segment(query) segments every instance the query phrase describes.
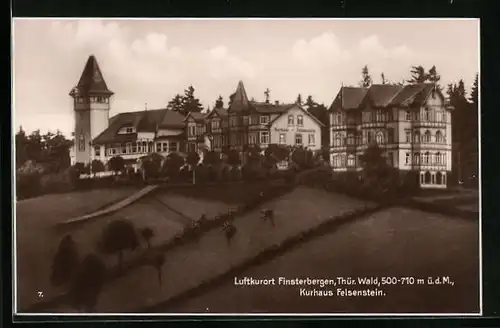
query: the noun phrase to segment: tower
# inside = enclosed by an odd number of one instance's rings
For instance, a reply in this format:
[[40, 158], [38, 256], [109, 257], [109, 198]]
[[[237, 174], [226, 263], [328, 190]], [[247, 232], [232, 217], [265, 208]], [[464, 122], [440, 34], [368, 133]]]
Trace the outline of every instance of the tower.
[[114, 93], [108, 89], [101, 72], [95, 57], [91, 55], [88, 60], [78, 83], [69, 94], [73, 99], [74, 118], [75, 124], [74, 137], [75, 137], [72, 162], [76, 162], [89, 163], [94, 156], [94, 152], [92, 144], [92, 140], [96, 137], [108, 127], [109, 114], [110, 108], [110, 98]]

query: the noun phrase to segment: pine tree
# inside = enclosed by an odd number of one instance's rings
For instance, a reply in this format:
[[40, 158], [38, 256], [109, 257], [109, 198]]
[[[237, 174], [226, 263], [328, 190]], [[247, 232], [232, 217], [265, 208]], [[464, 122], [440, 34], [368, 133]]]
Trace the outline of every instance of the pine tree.
[[270, 89], [268, 88], [266, 88], [265, 92], [264, 90], [265, 98], [265, 102], [268, 103], [270, 102]]
[[442, 91], [442, 87], [439, 84], [439, 82], [441, 78], [436, 69], [436, 67], [434, 64], [429, 71], [427, 75], [427, 80], [432, 83], [434, 83], [439, 90]]
[[303, 102], [301, 94], [299, 93], [296, 100], [296, 105], [297, 103], [300, 107], [301, 106]]
[[471, 88], [471, 92], [470, 95], [469, 100], [473, 105], [476, 108], [478, 108], [478, 74], [476, 74], [475, 77], [473, 84]]
[[366, 64], [362, 69], [362, 79], [360, 82], [360, 86], [364, 87], [365, 88], [370, 87], [372, 83], [372, 79], [367, 66]]
[[309, 95], [306, 100], [305, 105], [309, 111], [310, 108], [316, 107], [315, 106], [318, 104], [313, 100], [311, 95]]
[[426, 82], [428, 80], [428, 76], [423, 66], [412, 66], [411, 71], [412, 77], [408, 82], [413, 84], [422, 83]]
[[385, 79], [385, 75], [382, 71], [381, 76], [381, 82], [382, 84], [386, 84], [387, 82], [386, 77]]
[[194, 87], [191, 85], [184, 91], [184, 96], [182, 99], [182, 112], [185, 116], [186, 115], [190, 112], [200, 112], [203, 110], [203, 106], [200, 103], [199, 99], [194, 96], [194, 91], [195, 91]]
[[219, 96], [215, 102], [215, 107], [213, 108], [217, 109], [220, 109], [224, 107], [224, 103], [223, 98], [220, 94]]
[[183, 110], [183, 100], [181, 95], [180, 94], [176, 94], [172, 100], [167, 104], [167, 109], [170, 110], [180, 112], [184, 111]]

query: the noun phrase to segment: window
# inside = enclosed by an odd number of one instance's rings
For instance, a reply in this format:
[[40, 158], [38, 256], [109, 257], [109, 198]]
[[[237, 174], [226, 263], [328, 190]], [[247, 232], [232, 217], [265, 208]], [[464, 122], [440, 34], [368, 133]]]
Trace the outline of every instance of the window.
[[135, 142], [131, 144], [133, 145], [132, 146], [131, 149], [132, 153], [136, 153], [137, 151], [137, 146]]
[[407, 143], [411, 142], [411, 131], [407, 131], [405, 132], [406, 142], [409, 142]]
[[390, 144], [394, 143], [394, 128], [389, 128], [387, 129], [388, 135], [388, 143]]
[[233, 127], [237, 125], [237, 117], [234, 116], [230, 118], [230, 126]]
[[424, 183], [426, 184], [430, 184], [431, 180], [431, 176], [430, 172], [426, 172], [424, 178]]
[[405, 119], [408, 121], [411, 121], [411, 113], [410, 111], [406, 111], [405, 115]]
[[423, 162], [425, 164], [429, 164], [429, 152], [425, 152], [427, 153], [424, 153]]
[[257, 125], [259, 122], [259, 117], [256, 115], [252, 115], [250, 119], [250, 124], [255, 125]]
[[355, 165], [355, 156], [353, 155], [349, 155], [347, 161], [347, 165], [350, 167], [354, 167]]
[[267, 131], [261, 131], [260, 134], [260, 143], [263, 144], [268, 144], [269, 142], [269, 132]]
[[315, 134], [309, 134], [308, 137], [308, 141], [309, 145], [314, 145], [315, 143]]
[[424, 120], [429, 121], [430, 121], [430, 118], [431, 114], [429, 109], [427, 108], [425, 108], [424, 111]]
[[355, 143], [355, 138], [353, 134], [349, 134], [347, 140], [347, 144], [350, 145], [354, 145]]
[[407, 152], [405, 155], [405, 164], [408, 165], [410, 164], [411, 160], [410, 153]]
[[430, 143], [431, 141], [431, 134], [429, 130], [427, 130], [424, 135], [424, 142], [426, 143]]
[[123, 144], [119, 147], [121, 148], [121, 152], [122, 154], [126, 154], [126, 146], [127, 145]]
[[441, 153], [437, 152], [435, 155], [435, 164], [439, 165], [443, 163], [441, 163], [442, 158]]
[[431, 184], [435, 184], [435, 174], [432, 174], [431, 177]]
[[342, 124], [342, 118], [341, 113], [337, 113], [335, 116], [335, 124], [339, 125]]
[[286, 135], [287, 134], [281, 133], [279, 135], [279, 143], [282, 144], [286, 144]]
[[244, 116], [243, 119], [243, 125], [245, 125], [245, 126], [249, 124], [249, 118], [248, 116]]
[[443, 179], [442, 178], [442, 174], [441, 172], [437, 172], [436, 175], [436, 184], [438, 184], [438, 185], [442, 184]]
[[381, 110], [377, 110], [376, 113], [376, 122], [383, 122], [384, 120], [384, 114]]
[[338, 166], [344, 167], [345, 165], [345, 157], [344, 155], [340, 155], [339, 158], [339, 163], [340, 165]]
[[[443, 112], [441, 116], [443, 122], [446, 122], [447, 121], [447, 117], [446, 112]], [[442, 177], [445, 178], [445, 176]]]
[[85, 138], [83, 134], [81, 134], [79, 138], [79, 151], [84, 151], [85, 149]]
[[100, 157], [100, 153], [101, 147], [99, 146], [95, 146], [94, 149], [94, 153], [96, 157]]
[[211, 125], [212, 130], [218, 129], [220, 126], [220, 121], [218, 120], [214, 120], [216, 119], [212, 120]]
[[302, 145], [302, 134], [296, 134], [295, 137], [295, 144], [300, 145]]
[[167, 142], [163, 142], [162, 145], [162, 151], [164, 152], [168, 152], [168, 144]]
[[421, 153], [418, 152], [414, 153], [413, 158], [414, 158], [413, 163], [418, 165], [419, 163], [420, 165], [420, 154]]
[[156, 152], [161, 152], [161, 148], [162, 144], [160, 143], [156, 143]]
[[441, 111], [436, 111], [436, 120], [437, 122], [441, 122], [442, 118], [442, 114]]
[[298, 115], [297, 118], [297, 125], [299, 126], [303, 126], [303, 117], [302, 115]]
[[250, 134], [249, 137], [249, 144], [257, 144], [257, 135], [255, 134]]
[[338, 155], [334, 155], [333, 158], [333, 165], [334, 167], [338, 167], [339, 165], [339, 159]]
[[334, 141], [334, 146], [340, 146], [342, 145], [342, 141], [341, 134], [337, 133], [335, 136]]
[[260, 118], [260, 124], [265, 124], [269, 123], [269, 116], [267, 115], [261, 115]]
[[178, 150], [178, 143], [174, 141], [172, 142], [170, 142], [169, 147], [170, 151], [177, 152]]
[[292, 115], [288, 115], [288, 125], [293, 125], [294, 123], [294, 116]]
[[441, 132], [441, 131], [438, 130], [436, 133], [435, 139], [436, 137], [436, 143], [442, 143], [443, 141], [443, 136]]
[[378, 132], [376, 136], [376, 140], [377, 144], [382, 144], [384, 141], [384, 137], [382, 132]]
[[415, 131], [414, 134], [414, 142], [416, 143], [420, 143], [420, 133], [419, 131]]
[[420, 175], [420, 184], [424, 184], [425, 179], [424, 181], [424, 175], [422, 172]]
[[153, 142], [149, 142], [148, 145], [148, 152], [150, 152], [150, 153], [154, 151], [154, 144]]

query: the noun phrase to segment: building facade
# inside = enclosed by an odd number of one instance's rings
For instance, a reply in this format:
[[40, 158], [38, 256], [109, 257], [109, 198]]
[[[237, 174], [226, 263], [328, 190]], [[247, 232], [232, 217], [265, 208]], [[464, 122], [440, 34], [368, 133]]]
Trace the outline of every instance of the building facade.
[[331, 164], [335, 172], [362, 171], [360, 157], [370, 144], [376, 144], [383, 149], [388, 165], [403, 171], [411, 171], [418, 172], [420, 187], [425, 188], [446, 188], [448, 177], [451, 171], [451, 107], [447, 105], [444, 96], [434, 84], [416, 84], [407, 86], [385, 85], [373, 85], [369, 88], [351, 87], [342, 87], [336, 97], [330, 108]]

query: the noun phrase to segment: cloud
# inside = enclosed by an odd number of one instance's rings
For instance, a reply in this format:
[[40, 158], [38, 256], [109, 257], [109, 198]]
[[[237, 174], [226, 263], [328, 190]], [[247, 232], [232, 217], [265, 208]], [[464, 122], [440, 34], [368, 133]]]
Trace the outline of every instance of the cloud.
[[303, 39], [296, 41], [292, 48], [292, 55], [297, 61], [305, 65], [313, 66], [330, 65], [345, 61], [349, 59], [349, 51], [343, 49], [336, 35], [332, 32], [326, 32], [307, 41]]
[[249, 62], [231, 54], [226, 46], [216, 46], [203, 53], [203, 60], [208, 74], [210, 78], [218, 80], [223, 79], [229, 79], [234, 78], [238, 79], [253, 78], [256, 74], [255, 69]]
[[395, 47], [387, 48], [382, 45], [379, 40], [378, 36], [374, 35], [373, 35], [361, 40], [358, 47], [362, 55], [364, 55], [376, 57], [384, 59], [399, 59], [403, 58], [407, 59], [413, 57], [413, 52], [405, 45], [400, 45]]

